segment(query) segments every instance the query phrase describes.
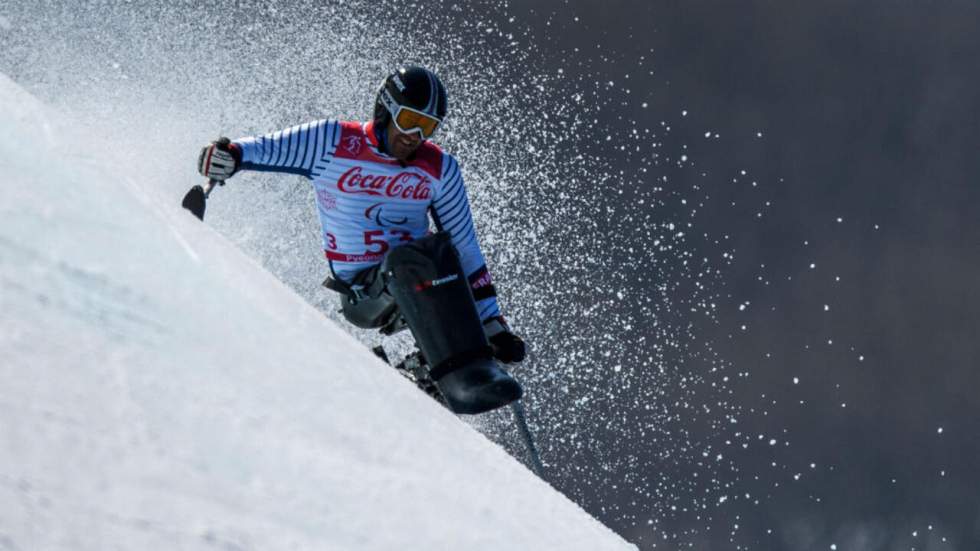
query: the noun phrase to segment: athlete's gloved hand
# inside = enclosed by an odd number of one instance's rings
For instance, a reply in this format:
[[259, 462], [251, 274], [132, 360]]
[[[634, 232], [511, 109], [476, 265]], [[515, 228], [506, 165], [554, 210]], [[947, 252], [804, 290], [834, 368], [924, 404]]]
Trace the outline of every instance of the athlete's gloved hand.
[[526, 352], [526, 347], [524, 341], [518, 336], [512, 333], [505, 320], [502, 316], [487, 319], [484, 323], [484, 331], [487, 337], [494, 349], [494, 357], [504, 363], [513, 363], [520, 362], [525, 358]]
[[222, 137], [202, 149], [198, 161], [198, 169], [200, 174], [207, 178], [221, 182], [232, 176], [237, 170], [240, 163], [240, 153], [235, 145], [226, 137]]

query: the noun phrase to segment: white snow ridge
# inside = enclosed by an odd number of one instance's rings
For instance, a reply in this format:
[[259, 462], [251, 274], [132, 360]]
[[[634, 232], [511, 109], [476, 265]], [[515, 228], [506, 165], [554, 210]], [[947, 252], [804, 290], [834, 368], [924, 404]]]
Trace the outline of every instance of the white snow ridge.
[[111, 170], [52, 124], [58, 119], [10, 80], [0, 74], [0, 504], [0, 550], [154, 550], [191, 549], [260, 550], [623, 549], [632, 547], [491, 443], [429, 399], [212, 230], [179, 208], [179, 197], [163, 197], [139, 183], [137, 175]]

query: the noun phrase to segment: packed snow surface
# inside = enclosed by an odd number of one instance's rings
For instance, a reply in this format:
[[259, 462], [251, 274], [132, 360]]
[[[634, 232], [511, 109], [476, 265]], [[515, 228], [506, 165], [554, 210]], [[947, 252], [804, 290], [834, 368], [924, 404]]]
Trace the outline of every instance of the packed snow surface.
[[631, 547], [474, 430], [421, 393], [352, 338], [212, 230], [175, 206], [178, 198], [158, 196], [134, 175], [107, 168], [111, 163], [84, 148], [84, 129], [70, 128], [5, 76], [0, 75], [0, 280], [0, 549], [545, 549], [622, 549]]

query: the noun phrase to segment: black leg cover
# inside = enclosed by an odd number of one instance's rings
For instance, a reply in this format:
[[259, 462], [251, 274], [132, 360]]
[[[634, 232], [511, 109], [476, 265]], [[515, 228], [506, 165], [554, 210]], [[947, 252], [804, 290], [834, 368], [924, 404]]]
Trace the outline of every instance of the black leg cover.
[[386, 278], [388, 291], [395, 299], [402, 314], [412, 331], [421, 351], [432, 369], [434, 379], [458, 366], [478, 357], [489, 357], [492, 351], [483, 331], [473, 297], [462, 271], [457, 253], [446, 233], [437, 233], [393, 249], [386, 257], [382, 269]]
[[521, 386], [492, 359], [492, 350], [484, 333], [470, 288], [448, 234], [441, 232], [392, 249], [381, 266], [389, 293], [393, 296], [423, 355], [431, 368], [431, 375], [452, 409], [458, 413], [479, 413], [500, 407], [521, 397]]

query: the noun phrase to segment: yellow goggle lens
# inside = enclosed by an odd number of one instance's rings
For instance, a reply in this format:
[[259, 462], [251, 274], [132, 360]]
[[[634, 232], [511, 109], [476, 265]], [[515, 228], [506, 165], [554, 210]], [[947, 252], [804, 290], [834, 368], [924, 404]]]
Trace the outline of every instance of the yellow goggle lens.
[[435, 131], [439, 123], [437, 119], [421, 113], [402, 108], [399, 111], [395, 120], [397, 126], [404, 134], [417, 128], [420, 129], [425, 137], [430, 137]]

